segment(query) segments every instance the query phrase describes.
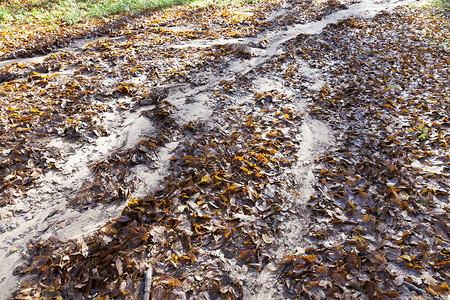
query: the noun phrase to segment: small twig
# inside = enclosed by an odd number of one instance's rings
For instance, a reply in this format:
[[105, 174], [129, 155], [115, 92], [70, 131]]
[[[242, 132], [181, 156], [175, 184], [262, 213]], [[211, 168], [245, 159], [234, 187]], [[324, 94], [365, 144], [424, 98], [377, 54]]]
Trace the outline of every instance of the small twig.
[[281, 271], [276, 278], [277, 280], [282, 276], [284, 272], [287, 268], [289, 263], [286, 262], [284, 265], [283, 269]]
[[144, 295], [143, 300], [149, 300], [150, 298], [151, 289], [152, 283], [153, 269], [151, 264], [146, 272], [145, 270], [145, 278]]

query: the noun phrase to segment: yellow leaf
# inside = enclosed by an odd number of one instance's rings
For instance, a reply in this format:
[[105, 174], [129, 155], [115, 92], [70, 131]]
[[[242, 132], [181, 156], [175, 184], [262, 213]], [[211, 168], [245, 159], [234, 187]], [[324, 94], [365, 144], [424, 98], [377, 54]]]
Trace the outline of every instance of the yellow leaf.
[[211, 183], [212, 180], [211, 179], [209, 175], [204, 175], [206, 176], [203, 176], [201, 180], [198, 184], [207, 184]]

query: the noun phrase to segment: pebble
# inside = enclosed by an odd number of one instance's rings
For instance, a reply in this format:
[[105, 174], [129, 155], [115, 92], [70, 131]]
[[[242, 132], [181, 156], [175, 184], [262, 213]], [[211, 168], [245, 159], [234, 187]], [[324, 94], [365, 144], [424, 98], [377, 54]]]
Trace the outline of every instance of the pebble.
[[0, 233], [2, 233], [6, 231], [7, 229], [7, 227], [3, 225], [0, 225]]
[[19, 250], [15, 247], [13, 247], [9, 249], [9, 253], [11, 254], [16, 252]]
[[6, 212], [2, 214], [1, 213], [0, 219], [4, 219], [2, 220], [8, 219], [13, 217], [13, 213], [11, 212]]
[[16, 230], [17, 226], [16, 224], [12, 224], [8, 227], [10, 227], [10, 229], [14, 230], [15, 228]]

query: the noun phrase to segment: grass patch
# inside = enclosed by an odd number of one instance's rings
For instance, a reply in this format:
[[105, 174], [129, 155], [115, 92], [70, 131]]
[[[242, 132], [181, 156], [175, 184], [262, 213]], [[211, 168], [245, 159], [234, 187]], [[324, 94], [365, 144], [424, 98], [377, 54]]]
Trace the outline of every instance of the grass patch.
[[17, 0], [0, 0], [0, 27], [9, 24], [19, 24], [36, 22], [73, 24], [88, 19], [103, 18], [121, 14], [133, 14], [151, 10], [187, 4], [193, 2], [200, 5], [205, 5], [209, 4], [218, 5], [225, 5], [229, 4], [238, 5], [255, 2], [259, 0], [27, 0], [23, 1]]
[[132, 14], [162, 8], [186, 4], [194, 0], [27, 0], [24, 2], [17, 0], [0, 0], [0, 24], [17, 24], [37, 22], [54, 23], [62, 23], [73, 24], [87, 19], [102, 18], [120, 14]]
[[438, 8], [441, 13], [443, 13], [447, 12], [447, 17], [450, 10], [450, 0], [431, 0], [430, 3], [431, 6]]
[[446, 9], [450, 9], [450, 0], [446, 0], [444, 1], [438, 1], [440, 2], [440, 6]]

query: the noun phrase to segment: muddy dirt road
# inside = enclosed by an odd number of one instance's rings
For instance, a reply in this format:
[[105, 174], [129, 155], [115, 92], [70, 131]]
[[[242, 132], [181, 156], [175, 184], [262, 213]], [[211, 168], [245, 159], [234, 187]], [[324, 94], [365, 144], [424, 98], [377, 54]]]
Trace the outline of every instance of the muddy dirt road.
[[[342, 139], [341, 130], [310, 114], [313, 95], [322, 91], [335, 77], [329, 71], [335, 62], [321, 63], [320, 58], [292, 55], [291, 47], [303, 37], [315, 37], [342, 20], [374, 17], [380, 11], [393, 9], [411, 1], [383, 1], [365, 0], [357, 3], [329, 2], [270, 1], [239, 7], [178, 7], [136, 18], [100, 38], [81, 40], [45, 56], [1, 62], [2, 131], [2, 197], [0, 209], [0, 290], [4, 291], [0, 299], [10, 299], [15, 291], [17, 299], [62, 297], [66, 299], [84, 299], [105, 296], [115, 299], [137, 299], [142, 297], [146, 270], [153, 271], [153, 298], [157, 299], [172, 295], [182, 299], [221, 297], [260, 299], [287, 299], [302, 294], [322, 298], [335, 287], [323, 280], [314, 287], [298, 288], [296, 276], [313, 271], [329, 275], [321, 266], [314, 266], [313, 243], [307, 238], [316, 217], [307, 203], [322, 191], [318, 186], [318, 172], [324, 168], [318, 159]], [[356, 290], [343, 284], [338, 294]], [[310, 271], [300, 270], [297, 256]], [[412, 292], [424, 289], [415, 281]], [[352, 297], [368, 295], [357, 290]]]

